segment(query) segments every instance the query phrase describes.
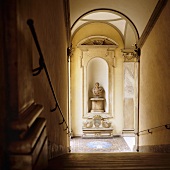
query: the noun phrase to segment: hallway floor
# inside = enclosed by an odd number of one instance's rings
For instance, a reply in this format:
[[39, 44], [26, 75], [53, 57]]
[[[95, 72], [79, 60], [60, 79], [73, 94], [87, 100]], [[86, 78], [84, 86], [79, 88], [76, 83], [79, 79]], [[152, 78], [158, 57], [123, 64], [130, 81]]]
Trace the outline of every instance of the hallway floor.
[[72, 153], [105, 153], [122, 152], [131, 152], [133, 151], [134, 143], [135, 145], [134, 139], [135, 141], [134, 137], [115, 137], [108, 139], [83, 139], [80, 137], [75, 137], [77, 138], [73, 138], [70, 140], [71, 152]]

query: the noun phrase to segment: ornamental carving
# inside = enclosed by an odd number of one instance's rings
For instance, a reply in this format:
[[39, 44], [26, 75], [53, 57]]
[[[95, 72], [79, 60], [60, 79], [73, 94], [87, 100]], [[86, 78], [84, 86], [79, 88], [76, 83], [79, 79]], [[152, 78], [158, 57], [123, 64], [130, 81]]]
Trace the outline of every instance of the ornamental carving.
[[107, 39], [98, 39], [92, 38], [94, 39], [89, 39], [87, 40], [83, 43], [80, 45], [116, 45], [116, 44]]
[[101, 47], [101, 46], [113, 48], [117, 48], [118, 46], [118, 44], [113, 40], [107, 37], [103, 36], [93, 36], [89, 37], [85, 39], [84, 39], [78, 43], [78, 47], [84, 48], [86, 46], [92, 46], [90, 47], [96, 46], [94, 47], [98, 46]]
[[83, 121], [83, 127], [86, 128], [110, 128], [112, 124], [107, 118], [103, 118], [103, 117], [99, 115], [96, 115], [92, 117], [87, 119], [84, 123]]

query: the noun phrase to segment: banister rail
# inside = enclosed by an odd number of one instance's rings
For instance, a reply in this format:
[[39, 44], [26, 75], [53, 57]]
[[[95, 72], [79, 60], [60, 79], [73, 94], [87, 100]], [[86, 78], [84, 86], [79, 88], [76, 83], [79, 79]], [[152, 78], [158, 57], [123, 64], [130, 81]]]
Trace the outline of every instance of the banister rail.
[[157, 129], [163, 127], [164, 127], [169, 130], [170, 130], [170, 124], [166, 124], [164, 125], [163, 125], [151, 128], [140, 131], [137, 133], [134, 134], [138, 136], [139, 136], [140, 133], [147, 132], [151, 134], [152, 134], [152, 130]]
[[54, 108], [49, 111], [53, 112], [58, 108], [63, 120], [62, 121], [62, 122], [58, 124], [60, 125], [64, 123], [65, 123], [66, 127], [64, 130], [68, 130], [67, 134], [71, 133], [69, 132], [69, 128], [66, 121], [64, 117], [61, 109], [56, 97], [51, 81], [46, 65], [44, 61], [44, 58], [39, 44], [37, 36], [35, 31], [34, 24], [34, 23], [32, 19], [28, 19], [27, 22], [28, 25], [32, 34], [34, 41], [38, 51], [40, 57], [39, 60], [39, 67], [34, 69], [33, 70], [33, 76], [36, 76], [44, 69], [45, 72], [50, 86], [55, 102], [56, 103], [55, 108]]

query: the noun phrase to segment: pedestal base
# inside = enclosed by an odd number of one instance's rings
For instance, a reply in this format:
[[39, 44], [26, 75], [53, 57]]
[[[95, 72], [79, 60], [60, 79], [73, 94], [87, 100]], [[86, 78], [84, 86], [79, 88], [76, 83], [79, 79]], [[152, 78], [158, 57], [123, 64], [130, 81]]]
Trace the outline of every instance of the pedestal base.
[[102, 98], [93, 98], [89, 99], [92, 101], [92, 107], [91, 112], [104, 112], [104, 100], [106, 99]]
[[97, 128], [83, 128], [83, 133], [82, 138], [112, 138], [113, 136], [113, 128], [106, 128], [101, 127]]
[[104, 113], [104, 110], [91, 110], [92, 113], [96, 112], [100, 113]]

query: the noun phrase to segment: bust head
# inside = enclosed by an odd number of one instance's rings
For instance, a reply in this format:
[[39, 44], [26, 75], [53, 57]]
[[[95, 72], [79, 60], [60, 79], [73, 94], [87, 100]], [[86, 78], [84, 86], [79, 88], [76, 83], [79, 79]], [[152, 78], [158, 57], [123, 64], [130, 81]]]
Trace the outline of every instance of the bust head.
[[94, 88], [92, 90], [94, 96], [97, 97], [101, 97], [103, 92], [103, 87], [99, 86], [99, 84], [100, 83], [96, 82]]
[[95, 84], [95, 87], [99, 87], [99, 83], [97, 81]]

